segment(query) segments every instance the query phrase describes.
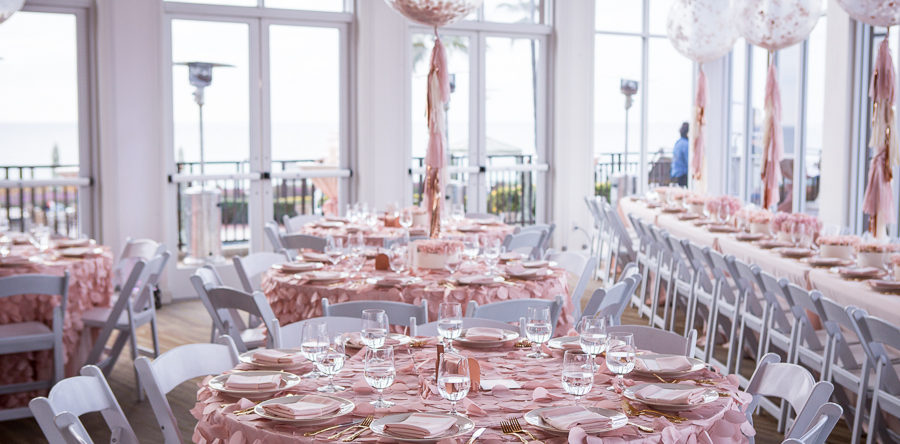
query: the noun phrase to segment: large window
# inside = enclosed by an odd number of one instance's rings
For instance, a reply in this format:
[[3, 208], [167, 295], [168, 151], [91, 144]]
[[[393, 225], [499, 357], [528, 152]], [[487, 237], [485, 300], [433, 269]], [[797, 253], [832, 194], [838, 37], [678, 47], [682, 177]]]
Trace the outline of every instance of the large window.
[[27, 230], [36, 225], [47, 225], [58, 234], [75, 236], [81, 233], [91, 234], [93, 230], [90, 206], [91, 146], [91, 114], [87, 51], [88, 11], [79, 9], [37, 7], [30, 3], [24, 10], [16, 13], [0, 27], [0, 163], [0, 181], [5, 181], [0, 188], [0, 229]]
[[[595, 75], [594, 125], [595, 193], [609, 197], [617, 176], [628, 175], [634, 178], [646, 177], [646, 182], [637, 178], [638, 188], [646, 184], [665, 184], [669, 182], [672, 149], [679, 136], [681, 122], [690, 122], [692, 117], [692, 88], [685, 86], [693, 84], [693, 63], [676, 52], [666, 38], [665, 23], [672, 0], [640, 0], [624, 2], [613, 0], [595, 0]], [[638, 90], [627, 93], [622, 81], [635, 81]]]

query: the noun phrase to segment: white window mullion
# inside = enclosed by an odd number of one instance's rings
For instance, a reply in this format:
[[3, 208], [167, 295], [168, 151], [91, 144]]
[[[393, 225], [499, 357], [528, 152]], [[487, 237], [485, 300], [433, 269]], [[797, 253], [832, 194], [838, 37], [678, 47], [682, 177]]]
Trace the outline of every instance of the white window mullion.
[[[472, 70], [473, 77], [477, 83], [475, 88], [476, 94], [475, 102], [478, 109], [476, 119], [470, 119], [476, 121], [478, 142], [475, 147], [474, 156], [470, 160], [470, 164], [481, 166], [487, 166], [486, 101], [486, 36], [482, 33], [476, 33], [473, 39], [476, 43], [477, 60]], [[476, 207], [469, 212], [487, 212], [488, 192], [490, 191], [487, 182], [487, 173], [479, 172], [475, 181]], [[470, 187], [472, 182], [470, 179]]]
[[792, 208], [794, 212], [801, 213], [805, 211], [806, 203], [806, 168], [807, 116], [807, 103], [806, 99], [808, 91], [807, 77], [809, 54], [809, 39], [801, 42], [798, 72], [798, 93], [796, 99], [798, 103], [798, 113], [794, 136], [795, 152], [792, 193], [793, 203]]
[[[647, 162], [648, 156], [647, 150], [648, 136], [648, 130], [647, 119], [648, 115], [649, 77], [649, 0], [643, 0], [642, 25], [642, 51], [641, 74], [641, 81], [644, 91], [641, 95], [640, 132], [639, 153], [639, 173], [638, 186], [637, 190], [630, 190], [638, 193], [643, 194], [647, 188], [648, 174]], [[625, 158], [623, 162], [627, 165], [629, 159]]]

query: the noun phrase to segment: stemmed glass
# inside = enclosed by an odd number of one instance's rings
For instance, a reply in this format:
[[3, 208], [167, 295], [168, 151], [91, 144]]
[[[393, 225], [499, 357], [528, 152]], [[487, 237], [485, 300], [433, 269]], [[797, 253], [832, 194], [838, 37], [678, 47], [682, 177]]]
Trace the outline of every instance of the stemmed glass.
[[499, 261], [499, 257], [501, 253], [501, 244], [499, 239], [486, 239], [484, 245], [484, 250], [483, 254], [486, 262], [489, 267], [489, 273], [493, 275], [496, 271], [496, 268]]
[[454, 222], [458, 224], [465, 218], [465, 214], [463, 204], [453, 204], [451, 208], [451, 217]]
[[593, 317], [584, 317], [578, 324], [579, 341], [582, 351], [590, 357], [591, 370], [593, 370], [596, 356], [602, 353], [603, 349], [606, 344], [606, 319], [602, 317], [595, 318]]
[[549, 356], [541, 351], [541, 345], [550, 339], [552, 332], [552, 326], [550, 320], [550, 311], [549, 307], [532, 306], [528, 308], [525, 331], [527, 339], [532, 342], [532, 352], [526, 356], [535, 359], [545, 358]]
[[617, 383], [621, 388], [623, 381], [623, 376], [629, 373], [634, 369], [635, 351], [633, 340], [633, 335], [630, 333], [610, 333], [607, 337], [606, 362], [608, 369], [616, 375], [612, 390]]
[[438, 388], [441, 396], [451, 402], [451, 408], [449, 413], [452, 415], [465, 416], [456, 411], [456, 403], [460, 400], [466, 397], [470, 389], [470, 383], [468, 359], [458, 354], [445, 352], [441, 356], [438, 368]]
[[722, 224], [727, 224], [731, 217], [731, 211], [729, 206], [725, 202], [721, 202], [719, 206], [717, 214], [719, 223]]
[[407, 248], [401, 245], [395, 244], [391, 246], [390, 265], [391, 270], [395, 273], [399, 273], [403, 271], [405, 267], [406, 256], [407, 252]]
[[456, 302], [444, 302], [439, 305], [439, 318], [437, 328], [439, 334], [446, 351], [450, 352], [455, 351], [452, 344], [452, 340], [460, 337], [463, 323], [462, 319], [461, 304]]
[[594, 378], [593, 371], [587, 369], [593, 366], [593, 360], [590, 355], [573, 350], [567, 350], [564, 355], [562, 374], [561, 377], [562, 385], [566, 392], [574, 396], [576, 405], [578, 405], [582, 397], [588, 393], [592, 388]]
[[362, 326], [361, 337], [362, 341], [368, 348], [377, 349], [384, 347], [385, 342], [388, 330], [388, 318], [386, 312], [381, 309], [367, 309], [362, 311]]
[[342, 239], [329, 236], [326, 239], [326, 245], [324, 249], [324, 253], [328, 256], [332, 264], [332, 265], [336, 265], [339, 261], [343, 253], [343, 246]]
[[[310, 321], [303, 324], [301, 331], [301, 351], [309, 362], [315, 362], [317, 354], [323, 352], [327, 347], [327, 323], [319, 321]], [[313, 379], [323, 376], [317, 369], [315, 369], [301, 376], [304, 378]]]
[[405, 208], [400, 211], [399, 220], [399, 224], [408, 232], [411, 227], [413, 223], [413, 213], [411, 208]]
[[465, 238], [463, 242], [463, 248], [462, 253], [467, 262], [471, 263], [474, 262], [478, 255], [479, 251], [479, 247], [478, 238], [474, 236], [470, 236]]
[[461, 251], [455, 251], [446, 259], [445, 263], [445, 267], [450, 274], [450, 278], [458, 271], [461, 265]]
[[335, 385], [333, 379], [336, 374], [343, 368], [345, 359], [345, 353], [344, 344], [341, 335], [331, 336], [325, 332], [324, 338], [328, 346], [322, 351], [315, 355], [315, 360], [318, 370], [329, 378], [329, 384], [316, 389], [321, 392], [329, 393], [333, 393], [346, 390], [345, 387]]
[[376, 390], [378, 394], [378, 399], [369, 403], [376, 408], [387, 408], [393, 406], [395, 403], [383, 399], [383, 390], [393, 384], [396, 373], [394, 362], [394, 352], [393, 347], [388, 347], [376, 349], [367, 349], [365, 359], [364, 377], [369, 386]]

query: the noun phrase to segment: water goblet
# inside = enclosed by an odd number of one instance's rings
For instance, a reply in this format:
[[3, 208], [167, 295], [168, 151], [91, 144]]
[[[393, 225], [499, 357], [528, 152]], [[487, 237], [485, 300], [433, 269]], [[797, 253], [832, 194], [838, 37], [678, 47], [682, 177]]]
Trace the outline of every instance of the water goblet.
[[453, 353], [446, 352], [442, 354], [438, 367], [438, 388], [441, 396], [445, 399], [451, 402], [451, 408], [449, 413], [452, 415], [466, 416], [456, 411], [456, 405], [458, 401], [466, 397], [470, 389], [470, 382], [468, 360], [463, 356]]
[[550, 319], [550, 311], [549, 307], [543, 306], [530, 306], [527, 311], [526, 325], [525, 330], [527, 339], [532, 342], [532, 353], [528, 354], [527, 357], [537, 359], [545, 358], [549, 356], [541, 351], [541, 345], [549, 340], [553, 330]]
[[380, 349], [384, 346], [388, 330], [388, 318], [386, 312], [381, 309], [367, 309], [362, 311], [362, 325], [361, 338], [363, 343], [370, 349]]
[[583, 352], [590, 357], [591, 370], [593, 368], [596, 356], [603, 352], [606, 342], [606, 319], [602, 317], [585, 317], [578, 323], [579, 343]]
[[486, 262], [489, 267], [489, 274], [495, 274], [502, 247], [499, 239], [486, 239], [484, 246], [484, 250], [483, 254]]
[[456, 203], [452, 205], [451, 210], [451, 217], [454, 222], [458, 224], [465, 218], [465, 212], [463, 204]]
[[465, 238], [463, 242], [463, 248], [462, 253], [467, 262], [471, 263], [474, 262], [478, 255], [479, 251], [479, 245], [477, 237], [473, 236]]
[[383, 393], [384, 389], [392, 385], [395, 379], [396, 371], [394, 361], [394, 352], [393, 347], [388, 347], [376, 349], [368, 349], [365, 354], [364, 375], [365, 379], [369, 386], [376, 390], [378, 396], [377, 400], [370, 401], [371, 405], [376, 408], [388, 408], [394, 405], [394, 403], [383, 399]]
[[593, 364], [593, 360], [591, 356], [575, 350], [569, 350], [564, 353], [563, 367], [561, 377], [562, 386], [566, 392], [574, 396], [576, 406], [580, 403], [581, 398], [592, 390], [594, 375], [590, 369]]
[[445, 347], [446, 351], [455, 351], [452, 344], [452, 340], [460, 337], [463, 323], [462, 318], [461, 304], [456, 302], [444, 302], [439, 305], [439, 318], [437, 326], [438, 332]]
[[407, 248], [401, 245], [396, 244], [391, 247], [390, 252], [391, 252], [390, 259], [390, 266], [391, 270], [395, 273], [400, 273], [404, 270], [405, 266], [406, 259], [407, 253]]
[[449, 272], [451, 277], [458, 271], [461, 265], [460, 253], [454, 253], [446, 259], [445, 264], [445, 269]]
[[606, 363], [609, 370], [616, 375], [612, 389], [617, 385], [621, 387], [623, 383], [623, 376], [631, 372], [634, 368], [634, 362], [636, 353], [633, 341], [633, 335], [630, 333], [611, 333], [607, 335], [606, 358]]
[[332, 265], [336, 265], [340, 260], [343, 253], [343, 244], [342, 239], [329, 236], [326, 239], [326, 245], [324, 249], [324, 253], [328, 256], [332, 264]]
[[[301, 351], [308, 361], [315, 363], [315, 356], [323, 351], [327, 348], [327, 323], [319, 321], [311, 321], [303, 324], [301, 331]], [[303, 378], [314, 379], [324, 376], [316, 369], [302, 375]]]
[[399, 223], [404, 229], [408, 231], [411, 227], [413, 223], [413, 210], [409, 208], [405, 208], [400, 211]]
[[327, 347], [322, 351], [315, 355], [316, 366], [320, 372], [328, 376], [329, 380], [328, 385], [320, 387], [316, 391], [327, 393], [333, 393], [342, 391], [347, 389], [344, 387], [335, 385], [333, 380], [335, 375], [340, 372], [344, 365], [346, 354], [345, 356], [344, 344], [341, 335], [329, 336], [326, 332]]

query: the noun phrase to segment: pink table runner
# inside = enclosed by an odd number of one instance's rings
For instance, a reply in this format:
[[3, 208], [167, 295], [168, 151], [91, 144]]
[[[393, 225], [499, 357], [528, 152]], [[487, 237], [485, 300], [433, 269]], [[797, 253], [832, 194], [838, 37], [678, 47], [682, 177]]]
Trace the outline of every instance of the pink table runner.
[[[64, 324], [63, 342], [66, 350], [66, 376], [76, 376], [86, 357], [87, 350], [80, 350], [81, 333], [84, 327], [81, 316], [85, 311], [98, 306], [109, 306], [113, 289], [112, 280], [113, 254], [104, 246], [102, 254], [79, 258], [58, 258], [32, 262], [25, 266], [0, 266], [0, 277], [24, 274], [40, 274], [63, 275], [65, 271], [69, 272], [68, 301]], [[49, 350], [0, 356], [0, 384], [6, 384], [48, 379], [52, 373], [52, 354]], [[52, 327], [52, 309], [60, 303], [59, 296], [29, 295], [19, 295], [0, 299], [0, 324], [4, 324], [28, 321], [39, 321]], [[25, 407], [31, 398], [46, 394], [38, 391], [0, 396], [0, 408]], [[32, 247], [15, 246], [10, 256], [29, 256], [38, 252]]]
[[[717, 381], [716, 391], [731, 396], [723, 396], [709, 405], [677, 413], [688, 420], [678, 424], [662, 418], [647, 416], [630, 417], [630, 421], [656, 429], [654, 433], [642, 432], [630, 425], [596, 436], [585, 436], [580, 429], [573, 430], [568, 437], [548, 434], [528, 425], [521, 419], [524, 413], [539, 407], [573, 405], [573, 398], [564, 392], [560, 384], [561, 353], [554, 350], [552, 358], [535, 360], [524, 357], [528, 350], [507, 348], [485, 351], [461, 348], [464, 354], [478, 359], [483, 379], [514, 379], [522, 385], [522, 389], [511, 389], [501, 386], [490, 391], [472, 392], [458, 405], [479, 427], [488, 427], [478, 443], [520, 442], [516, 437], [502, 434], [499, 424], [501, 419], [517, 417], [520, 423], [538, 438], [548, 444], [577, 443], [738, 443], [747, 441], [744, 435], [754, 433], [742, 410], [751, 398], [749, 394], [739, 391], [735, 376], [727, 377], [705, 370], [692, 374], [698, 379], [709, 378]], [[191, 412], [198, 421], [192, 440], [198, 443], [227, 442], [231, 444], [326, 442], [327, 432], [313, 439], [302, 434], [371, 414], [380, 417], [390, 414], [416, 411], [431, 412], [447, 412], [450, 404], [439, 396], [434, 385], [434, 348], [410, 349], [405, 347], [395, 351], [395, 364], [398, 370], [394, 384], [385, 391], [385, 398], [397, 404], [387, 410], [374, 410], [369, 403], [376, 396], [363, 377], [363, 351], [356, 353], [335, 378], [336, 383], [352, 389], [336, 394], [355, 401], [356, 407], [352, 415], [309, 427], [303, 427], [269, 421], [254, 414], [236, 416], [231, 412], [252, 406], [254, 402], [244, 399], [238, 400], [212, 390], [203, 383], [198, 393], [198, 400]], [[622, 411], [622, 398], [618, 393], [605, 390], [613, 376], [601, 362], [595, 377], [595, 386], [582, 402], [586, 405]], [[315, 388], [326, 381], [304, 380], [289, 393], [315, 393]], [[357, 442], [393, 442], [366, 432], [358, 438]], [[628, 385], [656, 380], [635, 376], [625, 381]], [[440, 441], [444, 443], [464, 443], [469, 437]], [[300, 373], [312, 368], [308, 363], [290, 372]], [[242, 364], [238, 369], [249, 369]]]
[[[384, 245], [385, 239], [393, 239], [402, 237], [406, 233], [404, 228], [385, 227], [383, 221], [379, 220], [378, 224], [373, 228], [363, 225], [349, 225], [338, 227], [325, 227], [312, 223], [305, 225], [299, 233], [324, 237], [329, 235], [337, 238], [346, 239], [349, 227], [352, 231], [362, 230], [366, 245], [380, 247]], [[450, 223], [442, 227], [441, 238], [460, 240], [472, 236], [494, 240], [503, 241], [507, 235], [513, 233], [514, 227], [506, 224], [488, 225], [480, 225], [474, 220], [464, 220], [459, 223]], [[426, 233], [424, 229], [414, 227], [410, 230], [412, 235], [425, 235]], [[459, 228], [472, 231], [459, 231]]]
[[[447, 283], [448, 272], [436, 271], [419, 275], [422, 279], [420, 283], [391, 287], [382, 287], [366, 282], [365, 278], [383, 276], [392, 272], [375, 271], [370, 259], [360, 276], [333, 284], [315, 285], [307, 283], [302, 274], [283, 273], [271, 270], [264, 274], [262, 281], [262, 289], [281, 325], [322, 315], [321, 299], [328, 298], [332, 304], [357, 300], [381, 300], [420, 304], [424, 298], [428, 301], [429, 321], [437, 320], [439, 303], [449, 301], [460, 302], [464, 308], [470, 299], [482, 304], [507, 300], [531, 298], [551, 299], [561, 294], [565, 302], [557, 326], [559, 332], [565, 332], [574, 325], [573, 311], [568, 288], [568, 274], [564, 269], [554, 268], [553, 273], [543, 278], [531, 280], [508, 279], [503, 283], [492, 285], [464, 285]], [[339, 263], [337, 267], [325, 266], [329, 270], [345, 270]], [[499, 265], [501, 271], [506, 267]]]

